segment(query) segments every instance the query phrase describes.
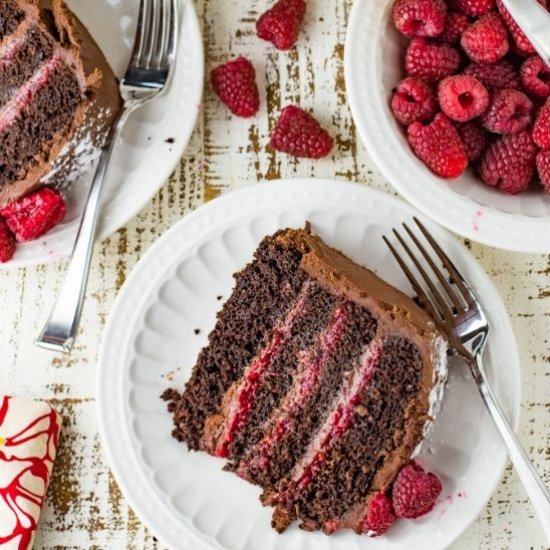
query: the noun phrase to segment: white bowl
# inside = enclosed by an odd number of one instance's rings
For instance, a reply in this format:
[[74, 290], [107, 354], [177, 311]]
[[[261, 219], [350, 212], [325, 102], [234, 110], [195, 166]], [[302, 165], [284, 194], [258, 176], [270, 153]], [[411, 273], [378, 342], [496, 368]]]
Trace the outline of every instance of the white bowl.
[[484, 184], [471, 167], [457, 180], [447, 180], [437, 177], [413, 154], [406, 140], [404, 129], [394, 118], [390, 108], [391, 90], [404, 75], [403, 62], [407, 40], [400, 36], [391, 22], [390, 15], [393, 0], [355, 0], [350, 17], [345, 48], [345, 76], [349, 103], [360, 137], [371, 156], [389, 182], [410, 202], [422, 212], [447, 228], [469, 239], [485, 244], [509, 250], [536, 253], [550, 253], [550, 195], [536, 190], [513, 196], [503, 193]]

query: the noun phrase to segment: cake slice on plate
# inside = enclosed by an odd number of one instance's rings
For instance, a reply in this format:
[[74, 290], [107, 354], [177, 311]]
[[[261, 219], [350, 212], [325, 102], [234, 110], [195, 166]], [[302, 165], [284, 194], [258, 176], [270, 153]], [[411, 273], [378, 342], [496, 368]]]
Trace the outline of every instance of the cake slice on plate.
[[120, 100], [117, 82], [104, 56], [86, 29], [61, 0], [2, 0], [0, 7], [0, 207], [23, 196], [42, 184], [64, 186], [78, 179], [81, 174], [99, 154], [110, 126], [120, 109]]
[[[408, 518], [431, 509], [442, 486], [412, 461], [437, 411], [446, 377], [447, 345], [428, 315], [410, 298], [321, 241], [307, 229], [301, 230], [286, 229], [262, 240], [251, 263], [236, 275], [235, 289], [219, 314], [217, 323], [199, 357], [182, 395], [170, 390], [165, 396], [174, 415], [174, 436], [194, 449], [227, 459], [226, 468], [263, 488], [262, 503], [274, 505], [273, 527], [281, 532], [298, 518], [302, 528], [330, 533], [341, 528], [351, 528], [360, 533], [380, 534], [388, 527], [381, 524], [393, 514]], [[401, 471], [401, 484], [417, 478], [431, 491], [429, 506], [414, 508], [415, 502], [401, 502], [408, 489], [400, 490], [399, 503], [392, 503], [393, 485]]]

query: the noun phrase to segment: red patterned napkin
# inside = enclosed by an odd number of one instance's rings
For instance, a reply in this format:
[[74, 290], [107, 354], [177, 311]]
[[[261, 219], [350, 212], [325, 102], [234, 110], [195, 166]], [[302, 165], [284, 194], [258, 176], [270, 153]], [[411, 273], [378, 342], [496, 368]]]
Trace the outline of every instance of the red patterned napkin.
[[61, 426], [61, 418], [48, 403], [0, 395], [0, 550], [26, 550], [31, 548], [41, 512], [57, 451]]

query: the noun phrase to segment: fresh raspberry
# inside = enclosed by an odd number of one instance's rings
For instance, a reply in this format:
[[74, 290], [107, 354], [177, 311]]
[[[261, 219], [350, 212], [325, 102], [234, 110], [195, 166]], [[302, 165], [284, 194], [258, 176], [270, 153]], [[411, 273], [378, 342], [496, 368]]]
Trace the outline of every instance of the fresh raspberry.
[[260, 102], [255, 70], [251, 62], [241, 56], [220, 66], [211, 71], [211, 79], [213, 88], [216, 93], [233, 114], [246, 118], [255, 115], [258, 111]]
[[489, 13], [469, 26], [463, 33], [460, 42], [462, 47], [470, 59], [475, 62], [484, 64], [496, 62], [506, 55], [509, 50], [508, 36], [505, 24], [501, 16], [496, 13]]
[[537, 148], [529, 132], [525, 131], [504, 136], [490, 146], [482, 158], [480, 171], [482, 179], [486, 184], [496, 187], [509, 194], [514, 194], [524, 191], [528, 186], [533, 177], [536, 161]]
[[393, 485], [392, 494], [392, 498], [395, 512], [398, 517], [405, 518], [417, 518], [426, 514], [432, 510], [442, 490], [442, 485], [437, 476], [432, 473], [427, 473], [420, 465], [413, 461], [400, 470]]
[[545, 151], [541, 151], [537, 154], [536, 161], [538, 173], [541, 183], [544, 188], [546, 192], [550, 193], [550, 150]]
[[48, 188], [44, 188], [40, 190], [24, 197], [18, 201], [9, 204], [0, 211], [0, 216], [4, 217], [10, 230], [14, 233], [17, 241], [22, 242], [34, 240], [44, 235], [63, 220], [67, 211], [66, 205], [62, 197], [54, 190]]
[[386, 532], [396, 520], [396, 516], [393, 507], [392, 502], [388, 496], [382, 492], [377, 492], [372, 498], [369, 503], [366, 515], [363, 521], [363, 532], [368, 533], [373, 537], [379, 536]]
[[446, 19], [445, 26], [442, 33], [438, 37], [439, 40], [452, 44], [458, 43], [462, 34], [470, 24], [469, 18], [464, 14], [457, 12], [448, 12]]
[[482, 128], [473, 122], [468, 122], [457, 126], [457, 130], [463, 144], [467, 156], [470, 162], [476, 161], [488, 147], [490, 141], [489, 134]]
[[410, 43], [406, 53], [405, 62], [407, 74], [429, 82], [437, 81], [444, 77], [455, 73], [460, 65], [460, 55], [456, 49], [449, 45], [436, 43], [423, 38], [414, 38]]
[[534, 123], [532, 135], [534, 142], [540, 147], [545, 150], [550, 149], [550, 99], [547, 99], [546, 103], [542, 106], [537, 115]]
[[438, 97], [441, 108], [448, 117], [456, 121], [465, 122], [481, 115], [487, 108], [489, 104], [489, 93], [485, 87], [480, 81], [473, 77], [468, 75], [454, 75], [444, 79], [439, 83], [438, 92]]
[[275, 47], [280, 50], [287, 50], [293, 47], [297, 40], [300, 28], [304, 18], [306, 10], [306, 4], [305, 0], [279, 0], [274, 6], [263, 14], [258, 20], [256, 24], [256, 28], [258, 37], [267, 41], [272, 42]]
[[518, 75], [514, 67], [510, 62], [504, 60], [495, 64], [489, 65], [485, 65], [476, 63], [472, 63], [465, 68], [464, 73], [473, 76], [482, 82], [488, 89], [505, 89], [503, 88], [515, 89], [519, 88], [520, 84]]
[[447, 8], [444, 0], [396, 0], [392, 12], [392, 18], [397, 29], [404, 35], [408, 37], [434, 37], [441, 34], [445, 26]]
[[[515, 46], [516, 46], [515, 51], [520, 54], [527, 55], [535, 53], [535, 49], [525, 35], [516, 22], [512, 17], [500, 0], [495, 0], [499, 11], [506, 23], [514, 42]], [[537, 0], [543, 7], [547, 8], [547, 0]]]
[[408, 141], [415, 155], [419, 158], [434, 172], [438, 175], [445, 178], [456, 178], [467, 168], [468, 160], [462, 142], [456, 129], [448, 118], [440, 112], [431, 123], [425, 126], [418, 122], [414, 123], [408, 127]]
[[4, 219], [0, 218], [0, 263], [5, 263], [12, 259], [15, 253], [16, 247], [16, 241], [15, 237], [8, 227], [7, 223]]
[[436, 102], [435, 95], [431, 87], [419, 80], [412, 77], [407, 77], [398, 84], [393, 94], [391, 105], [392, 110], [397, 120], [403, 124], [408, 125], [414, 122], [425, 122], [431, 120], [434, 116], [436, 112]]
[[495, 0], [454, 0], [453, 4], [457, 9], [470, 16], [475, 17], [480, 17], [486, 14], [490, 11], [495, 8]]
[[272, 134], [270, 143], [272, 147], [279, 151], [298, 157], [316, 158], [320, 158], [328, 155], [333, 146], [333, 139], [312, 115], [295, 106], [291, 105], [284, 108]]
[[523, 130], [532, 122], [533, 114], [533, 102], [524, 93], [517, 90], [503, 89], [505, 90], [496, 90], [493, 94], [488, 108], [481, 118], [483, 126], [491, 132], [501, 134], [515, 133]]
[[535, 55], [525, 60], [521, 66], [520, 71], [520, 77], [522, 85], [525, 91], [537, 97], [545, 98], [550, 95], [550, 68], [539, 56]]

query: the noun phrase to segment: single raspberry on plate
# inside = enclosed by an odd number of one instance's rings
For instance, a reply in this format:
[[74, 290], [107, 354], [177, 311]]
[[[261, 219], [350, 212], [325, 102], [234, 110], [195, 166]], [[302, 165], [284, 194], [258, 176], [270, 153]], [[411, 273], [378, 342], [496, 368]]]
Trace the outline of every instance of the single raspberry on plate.
[[484, 15], [490, 11], [495, 8], [495, 0], [453, 0], [453, 3], [456, 8], [466, 14], [473, 17], [480, 17]]
[[485, 64], [496, 63], [508, 53], [509, 49], [508, 35], [505, 24], [501, 16], [496, 13], [489, 13], [469, 26], [463, 33], [460, 42], [462, 47], [470, 59], [475, 62]]
[[59, 193], [49, 188], [42, 188], [42, 189], [24, 197], [16, 202], [6, 205], [0, 212], [0, 216], [4, 217], [10, 230], [12, 231], [19, 242], [24, 242], [34, 240], [44, 235], [63, 220], [67, 212], [67, 208], [65, 202]]
[[546, 192], [550, 193], [550, 150], [545, 151], [541, 151], [537, 154], [536, 161], [538, 173], [541, 183], [543, 187]]
[[5, 220], [0, 217], [0, 263], [5, 263], [12, 259], [15, 253], [16, 247], [16, 241], [15, 237], [9, 228]]
[[396, 516], [394, 511], [392, 502], [388, 496], [382, 492], [377, 492], [371, 499], [369, 503], [366, 515], [363, 521], [363, 532], [368, 534], [373, 537], [379, 536], [386, 532], [396, 520]]
[[[526, 36], [512, 17], [503, 4], [501, 0], [495, 0], [499, 11], [504, 19], [509, 30], [516, 48], [513, 49], [520, 55], [523, 55], [535, 54], [535, 49]], [[540, 4], [547, 9], [547, 0], [538, 0], [539, 4]]]
[[428, 473], [416, 462], [412, 461], [400, 470], [393, 485], [392, 493], [392, 497], [394, 509], [397, 516], [403, 518], [417, 518], [426, 514], [432, 510], [442, 490], [442, 485], [437, 476], [432, 473]]
[[476, 63], [471, 63], [465, 68], [464, 73], [473, 76], [482, 82], [488, 89], [505, 89], [503, 88], [515, 89], [519, 88], [520, 84], [519, 78], [515, 68], [510, 62], [503, 60], [497, 63], [489, 65], [485, 65]]
[[550, 97], [539, 111], [537, 115], [534, 123], [532, 136], [535, 143], [544, 150], [550, 149]]
[[405, 59], [406, 71], [408, 75], [430, 82], [434, 82], [439, 80], [444, 77], [455, 73], [460, 65], [460, 55], [458, 51], [450, 45], [437, 43], [424, 38], [414, 38], [410, 43], [407, 49]]
[[444, 178], [455, 178], [462, 174], [468, 164], [468, 159], [458, 132], [446, 115], [439, 113], [430, 124], [426, 125], [416, 122], [408, 127], [408, 141], [415, 155], [425, 163], [436, 174]]
[[505, 90], [496, 90], [493, 94], [488, 108], [481, 118], [483, 126], [491, 132], [501, 134], [506, 134], [519, 132], [525, 129], [532, 122], [533, 114], [533, 103], [526, 94], [517, 90], [503, 89]]
[[258, 88], [256, 82], [256, 72], [251, 62], [243, 57], [239, 57], [235, 59], [215, 68], [211, 72], [212, 87], [221, 100], [230, 110], [235, 115], [247, 118], [256, 114], [259, 108], [260, 102]]
[[439, 40], [452, 44], [458, 43], [462, 34], [470, 24], [470, 20], [465, 14], [457, 12], [448, 12], [446, 19], [445, 26], [442, 33], [438, 37]]
[[439, 83], [438, 92], [438, 97], [441, 108], [448, 117], [459, 122], [465, 122], [481, 115], [487, 108], [489, 104], [489, 93], [483, 84], [473, 76], [465, 75], [454, 75], [444, 79]]
[[320, 158], [328, 155], [333, 146], [333, 139], [326, 130], [322, 128], [318, 121], [310, 114], [295, 106], [291, 105], [284, 108], [276, 125], [271, 136], [270, 144], [274, 149], [297, 157]]
[[431, 87], [422, 81], [408, 76], [397, 85], [392, 98], [391, 105], [392, 110], [396, 119], [404, 125], [408, 125], [414, 122], [425, 122], [431, 120], [434, 116], [436, 112], [436, 102], [435, 95]]
[[305, 0], [278, 0], [273, 7], [260, 16], [256, 24], [256, 29], [258, 37], [262, 39], [273, 43], [276, 48], [280, 50], [287, 50], [293, 47], [297, 40], [300, 28], [304, 18], [306, 10], [306, 4]]
[[525, 60], [521, 66], [520, 71], [520, 77], [522, 85], [525, 91], [537, 97], [544, 98], [550, 96], [550, 68], [537, 54]]
[[404, 35], [408, 37], [434, 37], [441, 34], [445, 26], [447, 8], [444, 0], [396, 0], [392, 12], [392, 18], [397, 29]]
[[457, 130], [464, 146], [465, 151], [469, 161], [473, 162], [480, 158], [489, 145], [490, 139], [489, 133], [474, 122], [467, 122], [457, 126]]
[[486, 184], [493, 186], [509, 194], [515, 194], [526, 190], [533, 177], [536, 162], [537, 148], [528, 130], [517, 133], [503, 136], [489, 147], [482, 158], [480, 171], [482, 179]]

